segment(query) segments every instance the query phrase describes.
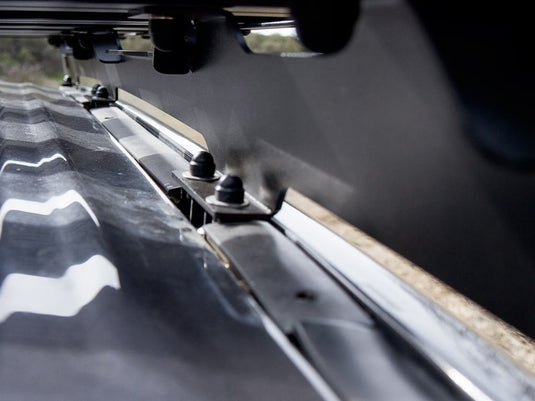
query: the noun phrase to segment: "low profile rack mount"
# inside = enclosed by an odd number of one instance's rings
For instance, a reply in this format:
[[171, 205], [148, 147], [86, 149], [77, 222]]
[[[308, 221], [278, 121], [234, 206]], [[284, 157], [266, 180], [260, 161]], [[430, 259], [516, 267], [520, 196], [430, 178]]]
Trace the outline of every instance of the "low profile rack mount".
[[[169, 336], [163, 343], [176, 345], [197, 376], [212, 357], [228, 369], [225, 379], [233, 382], [251, 366], [251, 380], [234, 393], [209, 376], [188, 388], [173, 361], [165, 362], [154, 378], [169, 368], [192, 397], [219, 394], [224, 398], [252, 396], [269, 399], [261, 376], [271, 374], [280, 354], [292, 361], [281, 365], [292, 398], [386, 399], [402, 394], [412, 399], [533, 399], [534, 379], [511, 363], [488, 344], [366, 256], [283, 201], [290, 186], [363, 229], [494, 312], [529, 332], [535, 325], [516, 305], [531, 305], [534, 227], [521, 224], [533, 218], [534, 182], [528, 174], [518, 173], [531, 165], [532, 149], [528, 139], [518, 151], [518, 121], [528, 121], [521, 106], [512, 111], [503, 101], [509, 87], [518, 88], [521, 99], [532, 87], [516, 85], [524, 73], [508, 74], [517, 63], [488, 70], [460, 62], [454, 51], [462, 41], [467, 61], [480, 42], [470, 39], [475, 28], [459, 23], [468, 35], [452, 36], [446, 21], [473, 17], [472, 9], [456, 15], [451, 8], [397, 1], [325, 2], [314, 1], [172, 2], [0, 1], [0, 36], [43, 36], [62, 53], [65, 75], [60, 100], [45, 90], [0, 87], [7, 96], [32, 96], [45, 102], [46, 116], [66, 117], [66, 109], [78, 117], [66, 120], [52, 147], [81, 176], [100, 177], [107, 185], [131, 195], [123, 183], [114, 187], [112, 171], [128, 164], [128, 178], [137, 192], [140, 214], [170, 237], [147, 239], [141, 226], [136, 228], [123, 216], [111, 216], [97, 194], [85, 193], [104, 232], [96, 242], [112, 239], [103, 249], [114, 249], [121, 283], [132, 297], [118, 304], [128, 328], [129, 302], [139, 296], [142, 316], [163, 325], [196, 350], [199, 364]], [[243, 37], [260, 28], [293, 26], [310, 54], [305, 57], [252, 54]], [[192, 142], [129, 101], [137, 97], [180, 121], [184, 129], [202, 133], [205, 143]], [[123, 50], [120, 39], [133, 35], [151, 39], [152, 51]], [[198, 316], [163, 278], [167, 274], [175, 287], [189, 290], [199, 306]], [[144, 292], [149, 281], [183, 314], [178, 318], [161, 300]], [[76, 149], [85, 148], [104, 151], [111, 162], [101, 165]], [[180, 239], [158, 225], [167, 218], [176, 224]], [[207, 330], [211, 324], [229, 345], [224, 348]], [[189, 268], [173, 269], [176, 256], [190, 261]], [[154, 355], [143, 348], [143, 363], [157, 365]], [[145, 196], [159, 209], [153, 216], [145, 210]], [[87, 139], [72, 139], [69, 129], [88, 133]], [[158, 266], [159, 278], [146, 271], [144, 262]], [[227, 352], [240, 354], [233, 371]], [[488, 120], [510, 133], [506, 142], [501, 135]], [[130, 277], [127, 262], [133, 264], [139, 276]], [[490, 27], [499, 14], [495, 12], [481, 29]], [[491, 81], [495, 86], [494, 98], [485, 91]], [[188, 221], [167, 208], [173, 203]], [[128, 353], [116, 346], [122, 362]], [[146, 327], [145, 337], [154, 340], [152, 330]], [[0, 175], [9, 188], [10, 175]], [[131, 244], [119, 241], [126, 232]], [[200, 340], [213, 346], [211, 355]], [[273, 341], [277, 352], [267, 355]], [[82, 389], [89, 382], [74, 380]], [[503, 264], [510, 266], [505, 281]], [[499, 238], [500, 248], [489, 252]], [[250, 346], [261, 353], [243, 351]], [[491, 52], [481, 51], [482, 61]], [[205, 297], [194, 288], [203, 288]]]

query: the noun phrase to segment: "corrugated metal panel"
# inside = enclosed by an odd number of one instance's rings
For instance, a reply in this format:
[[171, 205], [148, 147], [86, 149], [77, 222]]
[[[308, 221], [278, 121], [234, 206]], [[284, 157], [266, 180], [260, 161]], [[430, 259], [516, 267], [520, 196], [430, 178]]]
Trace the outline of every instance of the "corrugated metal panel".
[[0, 84], [0, 386], [3, 398], [55, 400], [62, 399], [112, 400], [183, 399], [316, 399], [317, 393], [269, 334], [248, 297], [200, 240], [189, 223], [172, 204], [162, 197], [144, 174], [88, 112], [56, 91], [25, 85]]

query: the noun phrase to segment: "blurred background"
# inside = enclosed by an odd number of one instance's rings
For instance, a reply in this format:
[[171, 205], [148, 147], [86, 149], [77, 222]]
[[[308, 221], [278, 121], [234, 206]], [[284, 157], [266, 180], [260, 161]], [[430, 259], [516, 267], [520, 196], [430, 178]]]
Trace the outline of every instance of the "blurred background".
[[49, 45], [46, 38], [0, 38], [0, 79], [12, 82], [32, 82], [40, 85], [57, 87], [61, 83], [61, 79], [63, 74], [60, 52], [56, 49]]
[[[60, 84], [63, 74], [60, 51], [48, 44], [47, 38], [0, 38], [0, 79], [11, 82], [30, 82], [40, 85], [56, 87]], [[280, 54], [304, 53], [306, 50], [295, 36], [295, 30], [269, 30], [250, 34], [245, 37], [246, 44], [253, 53], [282, 55]], [[152, 44], [150, 40], [139, 37], [129, 37], [121, 40], [123, 48], [130, 50], [152, 51]]]

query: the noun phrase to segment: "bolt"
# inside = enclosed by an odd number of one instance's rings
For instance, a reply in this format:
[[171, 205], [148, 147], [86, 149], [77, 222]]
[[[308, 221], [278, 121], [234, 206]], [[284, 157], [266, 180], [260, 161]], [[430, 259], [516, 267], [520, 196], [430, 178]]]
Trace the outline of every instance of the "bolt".
[[72, 79], [68, 74], [65, 74], [62, 80], [62, 82], [61, 86], [70, 87], [72, 87], [73, 86]]
[[189, 164], [190, 172], [191, 176], [199, 178], [208, 179], [212, 178], [214, 175], [216, 166], [213, 157], [209, 152], [205, 151], [199, 151], [192, 159]]
[[96, 91], [95, 96], [99, 98], [103, 98], [107, 99], [109, 97], [109, 93], [107, 88], [104, 86], [99, 86]]
[[237, 176], [229, 175], [225, 175], [220, 178], [215, 188], [215, 199], [220, 202], [239, 205], [244, 202], [244, 190], [242, 180]]
[[91, 90], [91, 95], [96, 96], [97, 92], [97, 91], [101, 85], [100, 84], [97, 84], [93, 85], [93, 86]]

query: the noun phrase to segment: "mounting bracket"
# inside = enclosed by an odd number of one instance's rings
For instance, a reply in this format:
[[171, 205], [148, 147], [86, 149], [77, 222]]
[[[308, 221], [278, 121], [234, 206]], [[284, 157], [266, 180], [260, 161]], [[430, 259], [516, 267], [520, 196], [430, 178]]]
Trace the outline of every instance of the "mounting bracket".
[[120, 42], [117, 33], [113, 31], [107, 31], [105, 32], [93, 32], [91, 35], [91, 40], [93, 47], [94, 52], [96, 56], [101, 62], [106, 63], [118, 63], [123, 61], [123, 56], [119, 53], [113, 52], [109, 52], [109, 50], [115, 51], [122, 50]]

